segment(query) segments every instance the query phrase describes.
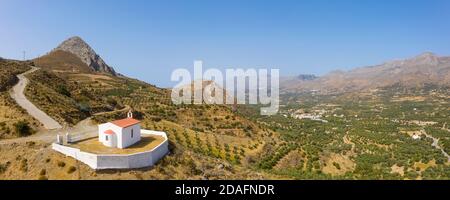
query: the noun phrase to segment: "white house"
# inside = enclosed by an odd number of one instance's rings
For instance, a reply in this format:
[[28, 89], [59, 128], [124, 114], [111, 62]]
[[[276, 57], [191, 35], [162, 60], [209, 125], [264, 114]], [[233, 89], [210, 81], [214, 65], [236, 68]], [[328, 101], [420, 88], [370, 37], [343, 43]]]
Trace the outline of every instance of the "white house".
[[127, 118], [106, 123], [99, 125], [98, 130], [99, 141], [105, 145], [105, 146], [118, 148], [123, 149], [132, 145], [140, 141], [141, 139], [141, 132], [140, 121], [133, 118], [131, 110], [128, 114]]

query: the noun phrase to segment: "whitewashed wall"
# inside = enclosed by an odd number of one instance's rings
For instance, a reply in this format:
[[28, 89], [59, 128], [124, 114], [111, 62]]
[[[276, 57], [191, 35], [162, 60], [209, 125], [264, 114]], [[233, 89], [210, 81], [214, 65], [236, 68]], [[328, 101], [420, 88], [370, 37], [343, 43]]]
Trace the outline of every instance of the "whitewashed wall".
[[[135, 125], [127, 127], [122, 129], [122, 131], [121, 135], [118, 135], [118, 143], [117, 147], [120, 148], [125, 148], [134, 144], [140, 140], [141, 136], [141, 129], [139, 124], [135, 124]], [[131, 129], [134, 129], [133, 138], [131, 138]]]
[[[111, 142], [114, 146], [114, 147], [118, 146], [118, 145], [121, 141], [122, 128], [119, 127], [111, 123], [106, 123], [104, 124], [100, 124], [99, 126], [98, 133], [99, 141], [104, 144]], [[103, 132], [110, 129], [116, 134], [114, 136], [110, 136], [110, 141], [105, 141], [105, 135], [107, 135]]]
[[104, 142], [105, 142], [104, 132], [109, 129], [109, 128], [111, 125], [111, 123], [106, 123], [98, 125], [98, 133], [99, 141], [103, 143]]
[[61, 153], [67, 156], [73, 157], [74, 158], [86, 164], [92, 168], [95, 169], [97, 169], [97, 156], [98, 155], [80, 151], [79, 149], [66, 146], [54, 143], [52, 145], [52, 149]]
[[153, 165], [159, 160], [163, 157], [169, 152], [168, 145], [168, 139], [166, 133], [157, 131], [143, 130], [140, 132], [143, 134], [149, 134], [161, 136], [165, 138], [163, 142], [152, 150], [146, 152], [138, 153], [127, 155], [119, 155], [115, 154], [107, 155], [94, 154], [80, 151], [79, 149], [74, 148], [61, 145], [54, 143], [52, 144], [52, 148], [57, 151], [66, 155], [74, 158], [81, 161], [89, 166], [94, 169], [127, 169], [148, 167]]

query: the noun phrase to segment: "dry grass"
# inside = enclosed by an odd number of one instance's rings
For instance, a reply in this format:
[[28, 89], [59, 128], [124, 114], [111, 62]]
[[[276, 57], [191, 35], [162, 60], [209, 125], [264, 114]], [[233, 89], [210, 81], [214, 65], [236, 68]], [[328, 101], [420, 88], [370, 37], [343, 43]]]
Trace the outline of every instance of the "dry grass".
[[86, 73], [91, 71], [89, 67], [84, 63], [78, 57], [71, 53], [63, 51], [55, 51], [34, 60], [34, 61], [37, 66], [43, 69], [54, 70], [68, 72], [82, 72]]
[[19, 133], [15, 132], [14, 124], [18, 122], [23, 121], [28, 122], [29, 126], [34, 129], [38, 129], [40, 127], [40, 123], [28, 114], [27, 112], [17, 105], [7, 92], [0, 92], [0, 138], [15, 138], [19, 136]]
[[346, 172], [350, 172], [354, 170], [356, 166], [356, 165], [349, 157], [339, 154], [332, 153], [330, 154], [321, 158], [324, 161], [325, 165], [322, 169], [322, 172], [333, 175], [342, 175], [346, 173]]
[[109, 77], [111, 76], [96, 74], [72, 74], [73, 78], [80, 79], [84, 78], [82, 77], [88, 78], [91, 80], [89, 81], [94, 81], [109, 80], [113, 80], [113, 78]]
[[433, 159], [434, 160], [430, 160], [428, 163], [416, 162], [414, 164], [414, 168], [416, 168], [420, 169], [420, 172], [422, 172], [431, 167], [433, 167], [437, 166], [436, 163], [437, 162]]
[[426, 97], [422, 96], [408, 96], [404, 97], [400, 97], [394, 98], [393, 97], [392, 102], [403, 102], [407, 101], [416, 102], [422, 102], [426, 100]]
[[305, 165], [306, 158], [305, 157], [300, 150], [295, 150], [290, 152], [280, 160], [274, 168], [277, 169], [281, 170], [284, 169], [304, 169]]
[[391, 169], [391, 173], [397, 173], [401, 175], [402, 176], [404, 176], [405, 171], [404, 170], [404, 166], [401, 166], [401, 167], [396, 164], [392, 166]]

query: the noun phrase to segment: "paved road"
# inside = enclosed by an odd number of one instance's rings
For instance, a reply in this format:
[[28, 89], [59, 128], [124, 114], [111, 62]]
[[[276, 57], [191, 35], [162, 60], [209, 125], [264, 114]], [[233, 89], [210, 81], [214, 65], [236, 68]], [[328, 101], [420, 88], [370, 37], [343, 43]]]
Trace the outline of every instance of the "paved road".
[[22, 74], [18, 75], [19, 81], [12, 89], [10, 93], [12, 98], [23, 108], [32, 116], [40, 122], [42, 123], [45, 128], [50, 130], [55, 129], [61, 129], [62, 127], [59, 123], [46, 114], [46, 113], [39, 109], [32, 103], [28, 100], [24, 94], [24, 92], [25, 88], [29, 81], [25, 76], [25, 75], [33, 72], [39, 69], [40, 68], [32, 67], [32, 69]]

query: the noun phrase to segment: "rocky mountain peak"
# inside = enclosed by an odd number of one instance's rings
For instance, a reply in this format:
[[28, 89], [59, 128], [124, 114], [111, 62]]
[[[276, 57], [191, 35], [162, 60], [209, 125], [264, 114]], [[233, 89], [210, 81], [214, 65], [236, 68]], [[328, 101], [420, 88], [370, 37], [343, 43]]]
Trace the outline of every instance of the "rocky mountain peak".
[[432, 58], [437, 57], [437, 55], [431, 52], [425, 52], [417, 56], [415, 57], [417, 58]]
[[116, 73], [114, 69], [106, 64], [102, 58], [81, 38], [77, 36], [75, 36], [68, 39], [63, 42], [56, 48], [52, 51], [57, 51], [59, 50], [71, 53], [81, 59], [83, 63], [84, 63], [88, 66], [94, 71], [99, 72], [110, 73], [108, 74], [116, 75]]

